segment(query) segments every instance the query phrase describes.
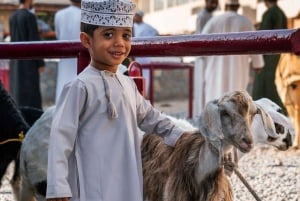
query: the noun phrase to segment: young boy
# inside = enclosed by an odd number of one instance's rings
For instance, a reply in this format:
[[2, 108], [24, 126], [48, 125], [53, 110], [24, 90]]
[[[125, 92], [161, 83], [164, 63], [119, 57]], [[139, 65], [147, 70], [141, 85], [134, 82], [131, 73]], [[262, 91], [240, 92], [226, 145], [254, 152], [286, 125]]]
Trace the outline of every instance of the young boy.
[[127, 0], [82, 0], [81, 32], [80, 37], [82, 43], [89, 51], [91, 58], [90, 65], [73, 81], [65, 86], [57, 104], [56, 113], [52, 123], [49, 146], [47, 201], [65, 201], [69, 200], [76, 201], [143, 201], [143, 182], [140, 143], [139, 128], [146, 133], [159, 133], [164, 139], [166, 144], [174, 146], [178, 138], [182, 136], [183, 131], [175, 126], [166, 116], [151, 106], [138, 91], [132, 79], [117, 72], [117, 67], [129, 54], [131, 47], [131, 42], [134, 8], [134, 4]]

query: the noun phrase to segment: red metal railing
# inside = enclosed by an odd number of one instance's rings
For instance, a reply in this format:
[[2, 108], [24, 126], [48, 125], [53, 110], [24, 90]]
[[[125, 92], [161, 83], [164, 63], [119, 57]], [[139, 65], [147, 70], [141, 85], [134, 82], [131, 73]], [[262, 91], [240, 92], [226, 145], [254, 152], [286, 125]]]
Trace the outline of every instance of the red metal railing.
[[188, 117], [191, 118], [193, 114], [193, 94], [194, 70], [194, 65], [185, 63], [165, 62], [151, 62], [149, 63], [144, 63], [143, 62], [142, 67], [146, 69], [149, 69], [149, 95], [149, 99], [152, 104], [154, 103], [154, 99], [153, 80], [153, 74], [155, 70], [161, 69], [166, 70], [170, 70], [187, 69], [188, 71]]
[[[292, 52], [300, 55], [300, 29], [288, 29], [286, 30], [280, 30], [260, 31], [233, 33], [214, 34], [204, 35], [190, 35], [168, 36], [164, 36], [144, 38], [134, 38], [132, 42], [132, 48], [130, 56], [139, 57], [149, 56], [153, 57], [158, 56], [179, 56], [222, 55], [260, 54], [263, 53], [267, 54]], [[78, 73], [89, 63], [89, 55], [86, 49], [81, 45], [79, 41], [41, 41], [43, 42], [0, 43], [0, 59], [20, 59], [43, 58], [67, 58], [78, 57]]]
[[[166, 56], [189, 56], [212, 55], [252, 54], [269, 53], [276, 53], [293, 52], [299, 54], [300, 52], [300, 29], [288, 29], [284, 30], [259, 31], [221, 34], [197, 35], [162, 36], [149, 38], [145, 37], [141, 38], [134, 38], [132, 42], [132, 48], [130, 56], [140, 57], [149, 56], [153, 57], [157, 56], [161, 57]], [[87, 50], [81, 45], [79, 41], [44, 41], [42, 42], [6, 43], [0, 43], [0, 58], [3, 59], [50, 58], [65, 58], [78, 57], [78, 55], [83, 55], [80, 58], [88, 57]]]

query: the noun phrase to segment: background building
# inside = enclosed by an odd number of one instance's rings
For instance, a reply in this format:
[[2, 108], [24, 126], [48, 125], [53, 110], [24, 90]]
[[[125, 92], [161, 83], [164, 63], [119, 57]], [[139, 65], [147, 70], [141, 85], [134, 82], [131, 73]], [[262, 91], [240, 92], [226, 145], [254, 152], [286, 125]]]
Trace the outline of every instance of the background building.
[[[137, 8], [145, 12], [144, 21], [151, 24], [158, 29], [160, 34], [164, 35], [185, 34], [190, 34], [195, 32], [195, 26], [196, 16], [200, 9], [204, 7], [205, 0], [132, 0], [137, 4]], [[53, 24], [53, 16], [57, 10], [69, 5], [70, 1], [68, 0], [35, 0], [35, 8], [38, 18], [41, 19], [47, 23], [54, 29]], [[239, 9], [239, 13], [247, 16], [255, 24], [260, 22], [262, 15], [266, 8], [262, 0], [240, 0], [241, 8]], [[298, 17], [300, 10], [300, 0], [279, 0], [278, 3], [280, 7], [284, 10], [289, 20], [289, 27], [300, 27], [299, 22], [294, 18], [300, 18]], [[2, 24], [5, 32], [9, 31], [8, 24], [8, 19], [11, 12], [18, 8], [18, 0], [0, 0], [0, 24]], [[224, 0], [219, 0], [219, 7], [215, 13], [217, 15], [223, 12]]]
[[[152, 25], [158, 29], [160, 33], [164, 35], [175, 34], [187, 34], [194, 33], [196, 20], [196, 15], [200, 9], [204, 7], [205, 0], [138, 0], [137, 2], [138, 8], [144, 11], [145, 15], [144, 20]], [[259, 23], [261, 19], [262, 15], [266, 8], [264, 4], [261, 0], [240, 0], [241, 7], [238, 12], [246, 16], [255, 24]], [[279, 0], [278, 3], [280, 7], [284, 10], [287, 16], [290, 20], [296, 17], [300, 11], [300, 0]], [[217, 15], [223, 12], [224, 0], [219, 0], [219, 7], [215, 14]]]

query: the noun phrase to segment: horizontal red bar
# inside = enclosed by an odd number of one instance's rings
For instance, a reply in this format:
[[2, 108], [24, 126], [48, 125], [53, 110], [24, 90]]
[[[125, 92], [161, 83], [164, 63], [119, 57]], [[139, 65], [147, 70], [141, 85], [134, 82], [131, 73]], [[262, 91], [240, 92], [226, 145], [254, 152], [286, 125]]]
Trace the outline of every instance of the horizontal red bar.
[[[242, 54], [259, 54], [263, 53], [267, 54], [291, 52], [299, 54], [300, 52], [300, 29], [287, 29], [285, 30], [280, 30], [260, 31], [216, 34], [202, 35], [187, 35], [165, 36], [137, 38], [133, 38], [130, 56], [140, 57], [145, 56], [158, 56], [162, 57], [169, 56], [184, 56], [219, 55]], [[0, 43], [0, 59], [9, 59], [52, 58], [64, 58], [77, 57], [80, 52], [86, 52], [87, 50], [81, 45], [79, 41], [42, 41], [38, 42]]]

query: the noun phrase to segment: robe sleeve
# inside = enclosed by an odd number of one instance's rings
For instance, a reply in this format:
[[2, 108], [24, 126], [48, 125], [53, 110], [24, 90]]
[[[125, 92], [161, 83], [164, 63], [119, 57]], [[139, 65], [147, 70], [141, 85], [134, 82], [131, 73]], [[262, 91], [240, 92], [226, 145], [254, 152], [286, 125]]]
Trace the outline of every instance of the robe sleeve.
[[144, 99], [144, 97], [139, 93], [137, 89], [136, 88], [137, 106], [137, 114], [138, 124], [141, 130], [143, 130], [146, 134], [150, 134], [155, 133], [161, 135], [164, 139], [164, 141], [167, 145], [174, 146], [179, 138], [182, 134], [183, 130], [175, 125], [166, 115], [162, 113], [158, 110], [154, 108], [148, 100]]
[[47, 198], [64, 197], [72, 197], [70, 187], [68, 181], [68, 159], [73, 150], [73, 149], [77, 135], [80, 114], [85, 103], [86, 92], [84, 86], [79, 82], [75, 85], [66, 85], [62, 91], [62, 95], [59, 100], [57, 104], [55, 114], [52, 123], [50, 135], [48, 154], [47, 189]]

